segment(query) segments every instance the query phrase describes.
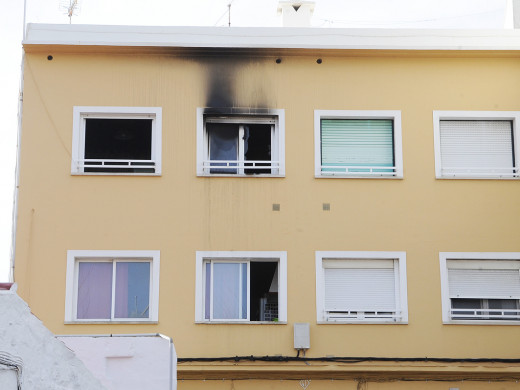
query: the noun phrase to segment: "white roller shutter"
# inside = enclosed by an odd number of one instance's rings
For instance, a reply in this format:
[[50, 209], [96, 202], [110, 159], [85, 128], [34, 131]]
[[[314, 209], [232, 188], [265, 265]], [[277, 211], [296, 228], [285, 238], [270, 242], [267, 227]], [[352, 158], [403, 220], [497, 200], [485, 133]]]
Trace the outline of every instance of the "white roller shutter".
[[514, 161], [512, 126], [512, 122], [508, 120], [440, 120], [440, 141], [442, 172], [446, 175], [506, 175], [513, 175]]
[[393, 268], [370, 268], [366, 269], [358, 268], [324, 268], [325, 290], [325, 311], [355, 311], [370, 312], [375, 311], [396, 312], [395, 281], [395, 273]]
[[450, 298], [469, 298], [492, 299], [520, 299], [520, 272], [516, 269], [448, 269], [449, 292]]

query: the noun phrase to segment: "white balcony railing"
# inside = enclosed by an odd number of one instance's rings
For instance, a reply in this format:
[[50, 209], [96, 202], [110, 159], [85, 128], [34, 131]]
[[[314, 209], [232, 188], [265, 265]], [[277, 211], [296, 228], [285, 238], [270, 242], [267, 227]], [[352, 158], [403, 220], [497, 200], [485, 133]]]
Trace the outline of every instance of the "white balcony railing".
[[368, 311], [325, 311], [325, 321], [363, 321], [372, 320], [376, 321], [381, 320], [390, 320], [397, 321], [401, 320], [402, 316], [401, 311]]
[[462, 319], [463, 320], [469, 320], [473, 319], [478, 320], [520, 320], [520, 310], [514, 309], [460, 309], [454, 308], [450, 310], [450, 315], [452, 320]]
[[279, 161], [270, 161], [250, 160], [246, 161], [230, 160], [205, 160], [202, 162], [203, 166], [203, 172], [206, 174], [214, 173], [229, 174], [243, 174], [248, 173], [255, 174], [255, 173], [259, 174], [266, 173], [264, 171], [269, 170], [269, 174], [278, 174], [280, 165]]
[[349, 175], [356, 176], [354, 175], [365, 176], [396, 176], [397, 170], [395, 166], [355, 166], [339, 165], [335, 166], [327, 165], [321, 165], [321, 175], [326, 176], [333, 176], [337, 175], [340, 176]]
[[131, 170], [135, 172], [145, 171], [154, 173], [156, 164], [155, 160], [136, 160], [114, 159], [85, 159], [77, 162], [78, 171], [91, 171], [95, 172], [97, 171], [102, 172], [110, 170], [111, 172], [119, 170], [124, 171]]
[[450, 176], [455, 177], [459, 176], [468, 177], [490, 177], [494, 178], [498, 177], [511, 178], [516, 178], [520, 177], [519, 168], [511, 167], [498, 168], [458, 167], [443, 167], [441, 173], [442, 171], [442, 176], [448, 177]]

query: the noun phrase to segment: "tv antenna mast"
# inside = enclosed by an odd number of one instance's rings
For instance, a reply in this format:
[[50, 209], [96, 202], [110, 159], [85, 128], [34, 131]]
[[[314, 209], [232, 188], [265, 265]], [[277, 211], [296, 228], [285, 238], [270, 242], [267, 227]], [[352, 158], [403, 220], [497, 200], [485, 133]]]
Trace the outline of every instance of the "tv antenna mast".
[[80, 9], [79, 0], [62, 0], [60, 4], [61, 8], [65, 9], [65, 13], [69, 18], [69, 24], [71, 24], [72, 20], [72, 16], [77, 16]]

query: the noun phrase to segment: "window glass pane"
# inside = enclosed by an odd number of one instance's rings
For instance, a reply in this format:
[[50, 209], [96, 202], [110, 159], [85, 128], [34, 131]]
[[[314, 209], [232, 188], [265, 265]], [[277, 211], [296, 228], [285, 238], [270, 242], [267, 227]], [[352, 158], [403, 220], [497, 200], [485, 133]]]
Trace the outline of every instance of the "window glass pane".
[[109, 262], [79, 262], [78, 279], [77, 319], [111, 319], [112, 292], [112, 271], [113, 265]]
[[210, 312], [211, 282], [211, 263], [209, 262], [207, 264], [206, 262], [206, 267], [205, 294], [205, 319], [210, 319]]
[[248, 281], [243, 279], [243, 268], [241, 263], [213, 263], [213, 319], [241, 319], [245, 318], [243, 312], [243, 303], [245, 300], [247, 306], [247, 295], [244, 296], [244, 291], [248, 292], [246, 286], [245, 290], [243, 284]]
[[[393, 120], [373, 119], [321, 119], [321, 144], [322, 172], [345, 172], [344, 167], [394, 167], [393, 134]], [[355, 168], [348, 172], [369, 172], [369, 169]], [[373, 172], [392, 172], [392, 169], [378, 169]]]
[[[239, 126], [236, 124], [229, 124], [207, 123], [206, 127], [209, 137], [209, 154], [210, 160], [215, 161], [221, 160], [234, 161], [238, 161], [238, 140]], [[212, 163], [210, 173], [220, 173], [237, 174], [237, 168], [223, 168], [228, 164], [222, 163]], [[236, 164], [230, 164], [230, 166], [236, 166]], [[215, 167], [222, 167], [220, 168], [213, 168]]]
[[115, 318], [149, 318], [149, 313], [150, 274], [150, 262], [116, 262], [116, 269], [115, 309]]

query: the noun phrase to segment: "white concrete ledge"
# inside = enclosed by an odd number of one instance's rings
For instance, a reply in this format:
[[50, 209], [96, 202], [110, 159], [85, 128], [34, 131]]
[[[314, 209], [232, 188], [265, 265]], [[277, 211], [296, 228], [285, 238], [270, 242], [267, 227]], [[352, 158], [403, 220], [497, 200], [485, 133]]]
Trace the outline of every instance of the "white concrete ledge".
[[520, 30], [484, 30], [400, 29], [357, 29], [257, 27], [252, 28], [242, 27], [168, 27], [146, 26], [80, 25], [30, 24], [27, 28], [27, 34], [23, 45], [68, 45], [91, 46], [161, 47], [198, 48], [219, 48], [310, 49], [371, 50], [469, 50], [510, 51], [520, 50]]

